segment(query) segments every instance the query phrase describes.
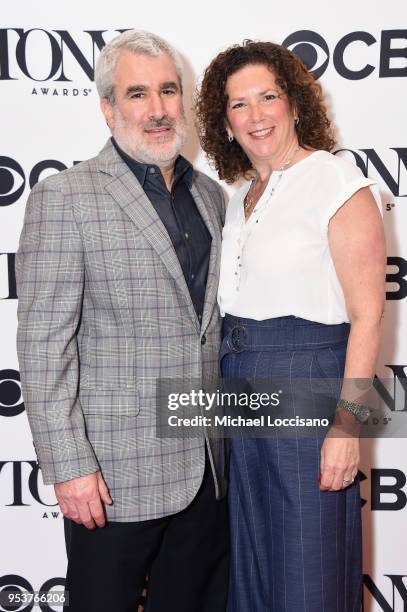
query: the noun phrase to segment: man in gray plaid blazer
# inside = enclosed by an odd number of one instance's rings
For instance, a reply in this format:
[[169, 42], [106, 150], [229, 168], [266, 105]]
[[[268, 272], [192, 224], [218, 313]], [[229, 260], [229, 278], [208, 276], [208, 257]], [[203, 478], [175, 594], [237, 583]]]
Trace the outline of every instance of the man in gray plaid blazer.
[[103, 49], [94, 75], [101, 99], [101, 108], [113, 135], [98, 156], [36, 184], [28, 200], [16, 263], [19, 304], [17, 345], [25, 404], [44, 481], [53, 485], [64, 516], [68, 559], [67, 588], [72, 612], [135, 612], [148, 573], [147, 611], [221, 611], [225, 607], [227, 574], [227, 536], [224, 447], [222, 441], [210, 439], [204, 431], [200, 437], [159, 438], [156, 434], [156, 380], [181, 379], [208, 382], [217, 380], [220, 321], [216, 300], [224, 203], [221, 188], [178, 155], [186, 136], [180, 61], [175, 51], [162, 39], [146, 32], [132, 31], [122, 34]]

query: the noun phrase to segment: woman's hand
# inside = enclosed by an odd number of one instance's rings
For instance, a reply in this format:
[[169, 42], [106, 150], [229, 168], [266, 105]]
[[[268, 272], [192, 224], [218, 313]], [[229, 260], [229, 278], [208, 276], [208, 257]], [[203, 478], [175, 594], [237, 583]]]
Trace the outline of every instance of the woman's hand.
[[350, 485], [356, 477], [360, 458], [359, 443], [359, 438], [348, 434], [334, 426], [329, 431], [325, 439], [321, 449], [320, 474], [320, 491], [338, 491]]

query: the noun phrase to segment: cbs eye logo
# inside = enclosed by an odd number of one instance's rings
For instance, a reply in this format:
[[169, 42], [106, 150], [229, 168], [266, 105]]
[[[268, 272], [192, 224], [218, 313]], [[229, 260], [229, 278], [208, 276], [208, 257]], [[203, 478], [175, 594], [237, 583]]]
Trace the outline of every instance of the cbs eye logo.
[[[407, 30], [383, 30], [380, 35], [380, 41], [376, 39], [374, 35], [365, 31], [359, 31], [351, 32], [342, 37], [333, 47], [332, 58], [333, 65], [337, 73], [344, 78], [350, 80], [360, 80], [368, 77], [378, 68], [378, 78], [395, 77], [407, 77]], [[297, 54], [317, 79], [323, 75], [327, 68], [331, 58], [331, 52], [325, 39], [318, 33], [308, 30], [301, 30], [291, 34], [283, 41], [282, 45]], [[367, 48], [373, 47], [369, 54], [372, 59], [376, 58], [376, 65], [368, 63], [363, 60]]]
[[3, 370], [0, 370], [0, 416], [11, 417], [21, 414], [25, 409], [21, 391], [20, 375], [18, 371], [11, 369], [7, 369]]
[[315, 32], [307, 30], [301, 30], [290, 35], [283, 41], [282, 45], [297, 54], [311, 72], [312, 71], [317, 80], [325, 71], [329, 63], [330, 53], [327, 43], [322, 36]]
[[0, 156], [0, 206], [7, 206], [12, 204], [18, 200], [24, 191], [26, 183], [24, 172], [20, 164], [12, 158]]
[[[0, 156], [0, 206], [8, 206], [15, 203], [19, 199], [23, 193], [27, 182], [25, 173], [21, 165], [15, 160], [6, 156]], [[35, 164], [29, 174], [28, 181], [30, 189], [42, 178], [63, 170], [67, 169], [66, 165], [57, 160], [47, 159], [49, 160], [43, 160]], [[74, 161], [74, 165], [80, 162]]]

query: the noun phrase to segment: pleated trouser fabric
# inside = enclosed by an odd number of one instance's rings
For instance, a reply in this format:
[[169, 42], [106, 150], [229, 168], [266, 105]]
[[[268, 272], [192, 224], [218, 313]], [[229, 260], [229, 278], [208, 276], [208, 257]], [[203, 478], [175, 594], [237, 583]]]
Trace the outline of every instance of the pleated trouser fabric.
[[[321, 436], [315, 433], [315, 437], [307, 438], [293, 436], [289, 439], [277, 437], [259, 438], [236, 437], [231, 439], [231, 456], [229, 502], [231, 538], [231, 563], [227, 612], [359, 612], [361, 607], [362, 572], [361, 545], [361, 506], [358, 478], [352, 486], [338, 492], [319, 492]], [[226, 315], [221, 353], [221, 372], [224, 379], [309, 379], [311, 395], [313, 382], [322, 377], [339, 380], [343, 373], [349, 325], [324, 325], [293, 317], [283, 317], [260, 322]], [[299, 407], [294, 405], [293, 415]]]

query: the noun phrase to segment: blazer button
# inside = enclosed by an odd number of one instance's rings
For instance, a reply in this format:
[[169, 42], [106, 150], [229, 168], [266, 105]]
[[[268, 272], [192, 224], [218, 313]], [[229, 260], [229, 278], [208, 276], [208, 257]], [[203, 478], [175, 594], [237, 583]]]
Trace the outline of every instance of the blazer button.
[[201, 339], [201, 345], [205, 345], [206, 341], [206, 337], [204, 334]]

